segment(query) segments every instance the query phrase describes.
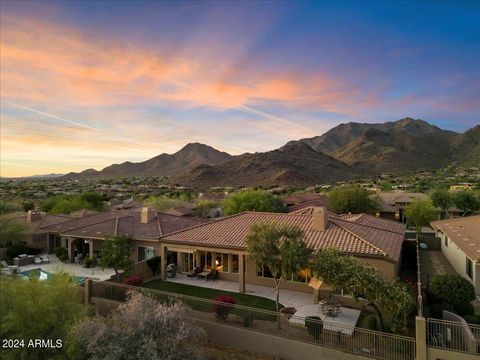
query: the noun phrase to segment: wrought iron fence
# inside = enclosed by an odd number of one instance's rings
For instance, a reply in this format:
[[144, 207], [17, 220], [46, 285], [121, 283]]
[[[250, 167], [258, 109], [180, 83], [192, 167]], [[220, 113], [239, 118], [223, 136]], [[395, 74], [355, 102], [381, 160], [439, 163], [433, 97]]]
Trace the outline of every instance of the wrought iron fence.
[[[216, 322], [232, 326], [247, 328], [252, 331], [263, 332], [272, 335], [301, 341], [379, 359], [394, 360], [415, 360], [415, 338], [375, 331], [308, 318], [307, 323], [305, 318], [239, 305], [232, 305], [228, 303], [222, 303], [212, 300], [173, 293], [152, 289], [109, 282], [92, 282], [91, 296], [110, 299], [110, 300], [123, 301], [127, 299], [129, 290], [139, 291], [165, 304], [182, 303], [190, 308], [189, 313], [191, 317], [205, 321]], [[219, 305], [229, 309], [226, 319], [215, 316], [214, 307]]]
[[480, 326], [471, 324], [443, 320], [431, 319], [427, 319], [427, 344], [433, 347], [442, 348], [454, 351], [473, 353], [480, 353]]

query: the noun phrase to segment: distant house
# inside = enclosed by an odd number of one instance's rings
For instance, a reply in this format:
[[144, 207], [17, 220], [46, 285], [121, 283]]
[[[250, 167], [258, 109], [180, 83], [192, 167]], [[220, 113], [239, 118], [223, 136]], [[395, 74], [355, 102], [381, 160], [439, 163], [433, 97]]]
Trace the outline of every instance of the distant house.
[[441, 250], [457, 273], [467, 279], [474, 285], [477, 296], [480, 296], [480, 215], [465, 217], [451, 219], [434, 221], [430, 224], [436, 232], [437, 237], [441, 238]]
[[47, 251], [51, 254], [57, 246], [68, 248], [69, 261], [73, 262], [77, 255], [96, 257], [100, 256], [102, 244], [106, 237], [123, 236], [129, 237], [132, 251], [132, 257], [134, 261], [141, 261], [160, 253], [160, 245], [157, 239], [166, 234], [204, 223], [204, 221], [186, 217], [180, 217], [162, 213], [158, 213], [149, 208], [145, 208], [134, 210], [112, 211], [70, 220], [42, 228], [48, 235]]
[[289, 212], [295, 211], [310, 207], [328, 207], [328, 199], [326, 195], [315, 193], [301, 193], [299, 194], [294, 194], [286, 196], [283, 200], [285, 205], [287, 206]]
[[[315, 251], [329, 247], [334, 247], [347, 254], [353, 255], [363, 262], [377, 268], [386, 278], [393, 279], [397, 278], [399, 273], [402, 246], [405, 235], [405, 225], [366, 214], [337, 215], [327, 212], [326, 208], [310, 207], [293, 213], [244, 212], [175, 232], [160, 237], [162, 262], [165, 269], [167, 259], [177, 259], [178, 272], [190, 273], [194, 267], [200, 267], [204, 269], [215, 268], [219, 270], [219, 278], [238, 282], [240, 291], [245, 292], [245, 283], [272, 287], [273, 283], [271, 279], [272, 275], [267, 267], [257, 269], [248, 255], [245, 240], [253, 224], [265, 221], [275, 222], [282, 225], [296, 225], [304, 231], [306, 244]], [[282, 288], [306, 292], [313, 292], [310, 286], [311, 274], [306, 270], [302, 270], [283, 282]], [[162, 277], [167, 276], [163, 270]]]

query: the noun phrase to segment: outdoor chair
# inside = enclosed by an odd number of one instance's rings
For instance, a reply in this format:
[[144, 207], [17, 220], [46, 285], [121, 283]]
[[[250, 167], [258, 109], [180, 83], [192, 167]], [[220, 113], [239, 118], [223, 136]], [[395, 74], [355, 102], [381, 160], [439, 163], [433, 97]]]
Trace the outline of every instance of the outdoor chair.
[[206, 275], [206, 279], [208, 282], [208, 279], [214, 280], [218, 280], [218, 271], [216, 269], [212, 269], [210, 273]]
[[50, 259], [48, 255], [47, 255], [43, 257], [42, 256], [42, 261], [45, 263], [50, 263]]
[[43, 261], [42, 260], [40, 257], [35, 257], [35, 261], [34, 259], [35, 264], [42, 264]]
[[204, 270], [197, 275], [197, 279], [204, 278], [206, 279], [204, 280], [208, 280], [208, 278], [212, 272], [212, 269], [206, 269]]
[[187, 273], [187, 277], [197, 277], [197, 275], [201, 273], [204, 270], [200, 267], [194, 267], [192, 272], [188, 274]]
[[4, 268], [8, 268], [8, 265], [6, 261], [1, 261], [0, 264], [1, 267]]

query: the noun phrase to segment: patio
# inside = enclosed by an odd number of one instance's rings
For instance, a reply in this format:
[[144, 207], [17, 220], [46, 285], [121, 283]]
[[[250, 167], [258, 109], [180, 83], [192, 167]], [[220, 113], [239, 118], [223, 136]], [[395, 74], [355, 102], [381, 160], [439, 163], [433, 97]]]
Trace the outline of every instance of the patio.
[[[234, 292], [238, 293], [239, 289], [238, 282], [233, 281], [217, 280], [213, 281], [188, 277], [183, 274], [177, 274], [177, 276], [173, 278], [168, 278], [166, 281], [190, 285]], [[313, 302], [313, 294], [309, 293], [295, 292], [295, 291], [280, 289], [280, 303], [287, 307], [294, 307], [298, 309], [306, 305], [311, 305]], [[245, 293], [267, 298], [275, 301], [276, 297], [276, 293], [275, 288], [273, 288], [249, 284], [247, 282]]]
[[[99, 267], [89, 268], [85, 268], [81, 265], [79, 265], [72, 263], [64, 263], [59, 260], [54, 254], [48, 254], [48, 255], [50, 262], [46, 263], [36, 264], [34, 263], [22, 266], [19, 267], [19, 271], [22, 272], [39, 268], [45, 271], [52, 273], [63, 271], [71, 275], [79, 277], [89, 278], [97, 280], [108, 280], [114, 273], [113, 269], [109, 269], [103, 270]], [[47, 254], [40, 254], [39, 257], [45, 258]]]
[[423, 288], [427, 288], [429, 280], [435, 275], [446, 274], [457, 274], [445, 256], [440, 250], [420, 250], [420, 260], [421, 280]]

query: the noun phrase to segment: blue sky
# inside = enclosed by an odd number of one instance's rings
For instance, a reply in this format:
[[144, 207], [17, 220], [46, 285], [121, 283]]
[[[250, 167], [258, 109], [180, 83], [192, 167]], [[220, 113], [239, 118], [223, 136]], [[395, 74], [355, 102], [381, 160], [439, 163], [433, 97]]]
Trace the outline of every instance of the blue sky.
[[173, 2], [82, 1], [54, 2], [2, 1], [1, 6], [1, 176], [18, 176], [36, 173], [77, 171], [87, 168], [102, 168], [112, 163], [144, 160], [163, 152], [174, 152], [189, 142], [202, 142], [233, 154], [271, 150], [293, 139], [318, 135], [343, 122], [385, 122], [407, 117], [420, 118], [446, 129], [462, 132], [480, 122], [480, 2], [379, 2], [354, 1], [342, 2]]

